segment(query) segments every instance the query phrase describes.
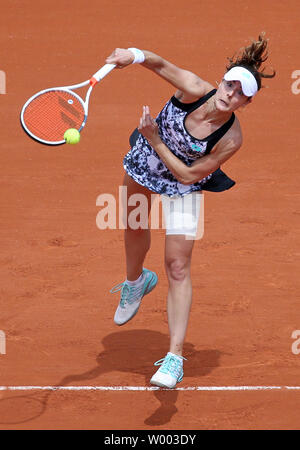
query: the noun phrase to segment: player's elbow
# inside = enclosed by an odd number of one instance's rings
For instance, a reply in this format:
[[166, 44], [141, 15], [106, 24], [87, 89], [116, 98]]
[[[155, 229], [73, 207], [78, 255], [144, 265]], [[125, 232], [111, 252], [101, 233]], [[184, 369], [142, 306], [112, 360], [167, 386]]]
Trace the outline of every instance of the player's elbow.
[[188, 167], [183, 171], [180, 174], [177, 178], [180, 183], [184, 185], [190, 185], [200, 181], [201, 180], [209, 175], [215, 170], [219, 167], [218, 161], [214, 161], [213, 163], [201, 165], [201, 169], [199, 165], [192, 165]]
[[200, 174], [196, 176], [191, 173], [189, 173], [179, 179], [178, 180], [181, 184], [186, 185], [190, 185], [195, 183], [206, 177], [208, 175], [203, 175], [203, 176]]
[[185, 178], [182, 178], [178, 179], [179, 183], [183, 185], [188, 185], [193, 184], [189, 179]]
[[186, 172], [182, 178], [182, 179], [181, 183], [185, 185], [190, 185], [200, 181], [212, 173], [217, 167], [213, 166], [203, 168], [203, 170], [199, 170], [199, 168], [196, 170], [191, 166], [189, 171]]

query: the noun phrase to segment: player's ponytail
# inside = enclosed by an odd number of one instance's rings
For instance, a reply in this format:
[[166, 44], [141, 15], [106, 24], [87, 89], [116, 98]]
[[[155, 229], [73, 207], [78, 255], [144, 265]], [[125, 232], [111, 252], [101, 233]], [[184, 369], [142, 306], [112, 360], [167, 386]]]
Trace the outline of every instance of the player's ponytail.
[[259, 70], [263, 62], [267, 61], [268, 55], [267, 47], [268, 45], [268, 39], [265, 38], [265, 33], [263, 32], [259, 34], [258, 40], [253, 40], [249, 46], [241, 48], [237, 54], [235, 54], [232, 58], [228, 58], [230, 64], [226, 67], [227, 71], [236, 66], [240, 66], [244, 67], [250, 71], [254, 76], [257, 82], [258, 86], [258, 91], [261, 87], [261, 78], [273, 78], [276, 74], [275, 69], [270, 75], [264, 72], [265, 68]]

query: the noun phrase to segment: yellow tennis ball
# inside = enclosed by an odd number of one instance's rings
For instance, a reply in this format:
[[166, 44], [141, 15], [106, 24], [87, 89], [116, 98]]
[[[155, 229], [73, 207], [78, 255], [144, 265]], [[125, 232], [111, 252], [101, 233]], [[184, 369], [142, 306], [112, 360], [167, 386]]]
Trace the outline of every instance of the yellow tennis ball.
[[64, 138], [67, 144], [77, 144], [80, 140], [80, 134], [78, 130], [73, 128], [69, 129], [64, 133]]

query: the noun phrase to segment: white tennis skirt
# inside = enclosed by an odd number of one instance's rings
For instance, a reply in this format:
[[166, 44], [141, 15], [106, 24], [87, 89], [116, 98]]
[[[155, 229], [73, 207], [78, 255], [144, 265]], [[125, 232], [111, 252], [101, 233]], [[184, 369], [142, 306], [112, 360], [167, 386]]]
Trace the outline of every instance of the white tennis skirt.
[[161, 195], [162, 206], [164, 222], [164, 226], [166, 230], [166, 235], [185, 235], [187, 239], [201, 239], [204, 232], [204, 195], [202, 191], [196, 191], [198, 192], [193, 192], [184, 196], [173, 196]]

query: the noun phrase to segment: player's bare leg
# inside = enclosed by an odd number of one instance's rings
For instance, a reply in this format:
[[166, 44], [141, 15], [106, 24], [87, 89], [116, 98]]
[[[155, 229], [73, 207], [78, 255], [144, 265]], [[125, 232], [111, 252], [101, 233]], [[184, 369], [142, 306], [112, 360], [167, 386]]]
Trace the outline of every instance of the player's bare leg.
[[184, 235], [167, 235], [165, 245], [165, 266], [169, 284], [167, 303], [168, 320], [170, 335], [170, 352], [175, 354], [181, 356], [189, 318], [192, 299], [192, 285], [190, 272], [192, 251], [195, 240], [186, 240]]
[[[148, 218], [151, 210], [151, 192], [147, 189], [137, 183], [126, 173], [125, 174], [123, 184], [127, 189], [127, 194], [123, 200], [127, 202], [126, 210], [127, 208], [126, 227], [124, 233], [126, 260], [126, 265], [127, 279], [131, 281], [137, 280], [140, 275], [141, 275], [145, 258], [147, 253], [150, 248], [151, 240], [151, 235], [149, 226], [145, 229], [133, 229], [128, 219], [130, 217], [130, 213], [138, 206], [129, 206], [128, 203], [129, 199], [135, 194], [143, 194], [147, 210], [144, 215]], [[123, 211], [125, 211], [125, 205], [123, 205]]]
[[[150, 247], [150, 231], [148, 223], [148, 219], [151, 208], [151, 192], [147, 189], [139, 185], [125, 173], [124, 182], [126, 189], [123, 193], [123, 208], [125, 231], [125, 243], [127, 279], [122, 283], [114, 287], [110, 292], [116, 292], [121, 290], [121, 298], [119, 304], [115, 313], [114, 320], [117, 325], [123, 325], [133, 318], [138, 311], [141, 303], [142, 298], [153, 290], [157, 283], [157, 277], [156, 273], [143, 267], [144, 261], [147, 253]], [[139, 208], [139, 219], [137, 219], [136, 214], [132, 214], [135, 208]], [[137, 228], [138, 223], [146, 221], [141, 228]]]
[[173, 388], [183, 379], [183, 360], [182, 351], [189, 318], [192, 299], [192, 286], [190, 273], [191, 259], [194, 240], [186, 240], [184, 235], [167, 235], [165, 246], [165, 266], [169, 284], [167, 303], [168, 319], [170, 338], [170, 347], [169, 351], [165, 357], [154, 364], [160, 367], [150, 379], [151, 384], [162, 387]]

